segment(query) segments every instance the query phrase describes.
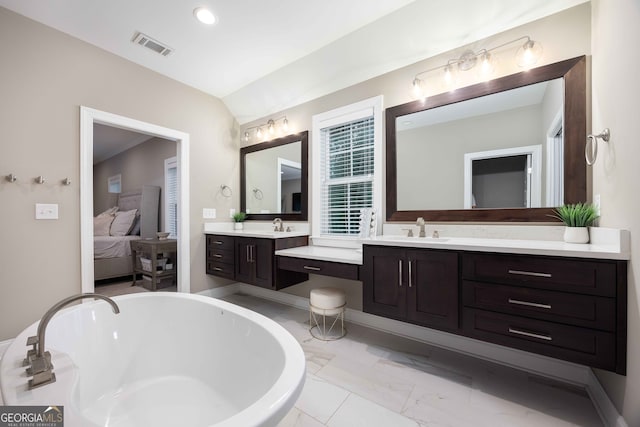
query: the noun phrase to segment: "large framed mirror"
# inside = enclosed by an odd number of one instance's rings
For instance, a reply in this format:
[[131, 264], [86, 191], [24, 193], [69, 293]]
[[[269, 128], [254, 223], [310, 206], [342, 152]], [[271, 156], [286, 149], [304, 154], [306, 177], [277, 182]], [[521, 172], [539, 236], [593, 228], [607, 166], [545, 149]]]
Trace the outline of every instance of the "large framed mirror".
[[419, 217], [432, 221], [526, 222], [548, 222], [557, 220], [550, 216], [557, 205], [586, 201], [587, 179], [584, 146], [586, 139], [586, 58], [582, 56], [466, 87], [420, 100], [388, 108], [386, 112], [386, 221], [414, 221]]
[[241, 211], [247, 213], [247, 220], [269, 220], [277, 217], [284, 220], [297, 221], [306, 221], [308, 217], [308, 130], [299, 133], [241, 148], [240, 153], [241, 191]]

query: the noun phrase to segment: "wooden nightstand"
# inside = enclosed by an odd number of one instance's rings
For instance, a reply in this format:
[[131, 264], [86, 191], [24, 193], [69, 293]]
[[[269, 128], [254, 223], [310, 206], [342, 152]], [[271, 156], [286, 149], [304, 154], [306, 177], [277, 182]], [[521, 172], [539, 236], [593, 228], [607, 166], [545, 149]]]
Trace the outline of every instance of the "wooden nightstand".
[[[151, 278], [151, 290], [156, 291], [159, 280], [168, 277], [172, 278], [173, 283], [177, 284], [177, 240], [173, 239], [162, 240], [154, 239], [152, 240], [139, 240], [131, 241], [131, 250], [133, 265], [133, 281], [132, 286], [136, 286], [136, 274], [143, 274]], [[167, 254], [167, 263], [172, 264], [173, 268], [169, 270], [165, 269], [158, 269], [158, 254]], [[142, 263], [140, 259], [143, 255], [152, 262], [149, 270], [143, 268]]]

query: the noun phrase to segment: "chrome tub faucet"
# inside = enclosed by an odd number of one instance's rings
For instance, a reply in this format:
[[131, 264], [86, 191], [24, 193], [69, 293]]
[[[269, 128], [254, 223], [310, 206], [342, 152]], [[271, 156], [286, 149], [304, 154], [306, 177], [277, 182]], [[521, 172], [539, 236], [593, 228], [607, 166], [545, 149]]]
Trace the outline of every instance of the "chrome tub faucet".
[[55, 314], [70, 303], [87, 298], [102, 299], [110, 304], [114, 313], [117, 314], [120, 312], [118, 305], [110, 298], [106, 296], [94, 293], [85, 293], [76, 295], [63, 299], [50, 308], [44, 315], [39, 323], [36, 336], [29, 337], [27, 341], [27, 346], [34, 346], [27, 353], [27, 355], [22, 365], [29, 366], [26, 370], [28, 375], [34, 377], [29, 382], [29, 389], [55, 382], [56, 379], [51, 362], [51, 356], [49, 352], [45, 350], [45, 335], [48, 324]]

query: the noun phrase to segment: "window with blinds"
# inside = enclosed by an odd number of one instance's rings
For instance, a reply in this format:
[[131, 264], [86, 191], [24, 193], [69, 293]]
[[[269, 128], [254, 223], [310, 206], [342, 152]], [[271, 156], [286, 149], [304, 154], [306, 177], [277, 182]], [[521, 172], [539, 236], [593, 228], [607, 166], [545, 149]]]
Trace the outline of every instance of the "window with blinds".
[[321, 129], [321, 147], [320, 168], [321, 192], [320, 233], [325, 236], [340, 235], [359, 235], [360, 209], [373, 207], [374, 167], [374, 148], [375, 144], [374, 117], [370, 116]]
[[177, 211], [178, 193], [177, 195], [178, 185], [178, 178], [177, 161], [176, 156], [165, 160], [165, 210], [164, 214], [165, 222], [164, 232], [165, 231], [170, 233], [170, 238], [177, 238], [178, 234]]

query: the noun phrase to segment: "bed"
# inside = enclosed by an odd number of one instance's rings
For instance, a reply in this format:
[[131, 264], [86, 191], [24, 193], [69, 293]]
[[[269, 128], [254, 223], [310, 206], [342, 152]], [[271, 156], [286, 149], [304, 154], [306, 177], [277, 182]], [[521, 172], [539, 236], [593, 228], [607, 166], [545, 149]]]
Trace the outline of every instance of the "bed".
[[102, 235], [94, 235], [94, 280], [100, 280], [132, 275], [133, 271], [133, 266], [129, 241], [144, 238], [156, 238], [159, 223], [160, 193], [160, 186], [144, 186], [139, 190], [119, 194], [117, 208], [117, 212], [129, 212], [137, 208], [137, 221], [139, 225], [139, 233], [137, 230], [138, 226], [134, 226], [133, 230], [122, 236]]

